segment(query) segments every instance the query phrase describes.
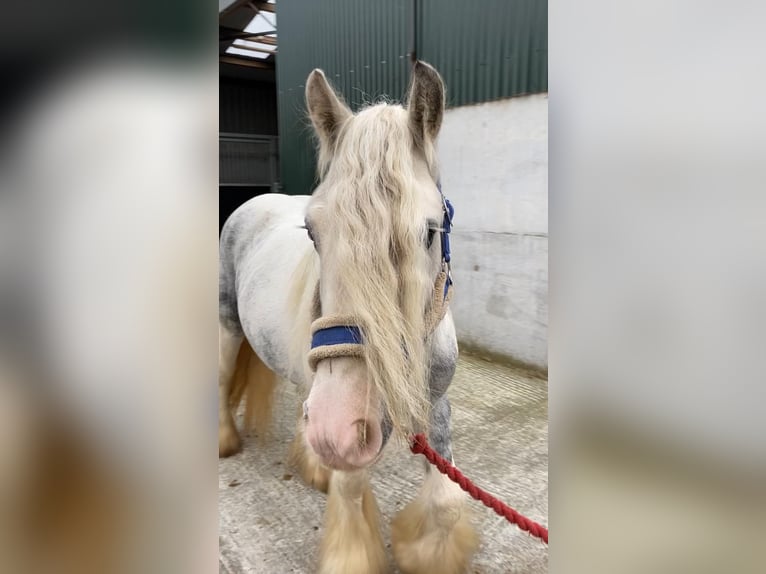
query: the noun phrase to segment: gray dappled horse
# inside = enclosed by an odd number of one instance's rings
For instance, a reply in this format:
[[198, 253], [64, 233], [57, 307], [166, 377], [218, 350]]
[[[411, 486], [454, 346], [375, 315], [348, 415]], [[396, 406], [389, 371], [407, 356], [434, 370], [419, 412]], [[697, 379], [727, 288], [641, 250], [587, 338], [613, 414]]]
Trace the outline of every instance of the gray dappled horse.
[[[451, 460], [450, 407], [445, 392], [454, 374], [458, 352], [454, 325], [448, 305], [450, 292], [448, 232], [451, 226], [451, 207], [440, 193], [435, 144], [444, 113], [445, 93], [441, 77], [431, 66], [418, 61], [413, 67], [407, 107], [380, 102], [353, 114], [317, 69], [309, 75], [306, 86], [307, 107], [319, 142], [318, 167], [321, 182], [311, 196], [262, 195], [245, 203], [225, 222], [220, 241], [219, 456], [230, 456], [241, 447], [233, 416], [242, 397], [248, 397], [248, 418], [254, 414], [256, 428], [269, 419], [275, 375], [299, 384], [307, 393], [290, 457], [305, 482], [329, 493], [318, 571], [330, 574], [378, 573], [388, 571], [377, 509], [366, 469], [378, 460], [390, 436], [400, 447], [411, 433], [427, 429], [430, 442], [443, 456]], [[415, 573], [457, 573], [465, 570], [478, 543], [463, 492], [426, 463], [424, 483], [417, 498], [398, 513], [392, 523], [392, 550], [400, 570]]]

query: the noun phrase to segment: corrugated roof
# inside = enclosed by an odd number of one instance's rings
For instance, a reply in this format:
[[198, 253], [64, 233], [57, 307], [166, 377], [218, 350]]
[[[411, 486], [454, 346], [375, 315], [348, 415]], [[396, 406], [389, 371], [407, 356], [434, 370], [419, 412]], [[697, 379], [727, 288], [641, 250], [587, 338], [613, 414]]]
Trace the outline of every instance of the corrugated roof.
[[242, 0], [219, 0], [219, 61], [225, 63], [274, 70], [277, 51], [276, 10], [275, 0], [262, 1]]

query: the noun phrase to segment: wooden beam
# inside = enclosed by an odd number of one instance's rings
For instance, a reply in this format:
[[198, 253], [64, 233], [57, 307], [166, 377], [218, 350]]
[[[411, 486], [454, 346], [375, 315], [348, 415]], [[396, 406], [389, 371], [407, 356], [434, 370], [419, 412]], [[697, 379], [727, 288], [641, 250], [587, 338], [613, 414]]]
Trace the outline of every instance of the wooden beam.
[[259, 34], [255, 34], [242, 39], [251, 41], [258, 42], [269, 45], [277, 46], [277, 38], [270, 36], [266, 36]]
[[222, 32], [226, 33], [235, 34], [244, 33], [243, 31], [232, 27], [219, 24], [219, 36]]
[[219, 42], [230, 41], [236, 39], [243, 39], [249, 37], [272, 35], [278, 34], [276, 30], [253, 33], [254, 32], [247, 32], [224, 26], [219, 26]]
[[258, 60], [232, 56], [219, 56], [219, 62], [261, 69], [274, 70], [274, 66], [270, 65]]
[[276, 13], [275, 4], [271, 4], [264, 2], [256, 1], [251, 3], [256, 9], [265, 12]]
[[219, 43], [224, 42], [229, 42], [235, 39], [240, 39], [248, 37], [252, 35], [252, 33], [245, 32], [231, 28], [222, 26], [219, 26]]

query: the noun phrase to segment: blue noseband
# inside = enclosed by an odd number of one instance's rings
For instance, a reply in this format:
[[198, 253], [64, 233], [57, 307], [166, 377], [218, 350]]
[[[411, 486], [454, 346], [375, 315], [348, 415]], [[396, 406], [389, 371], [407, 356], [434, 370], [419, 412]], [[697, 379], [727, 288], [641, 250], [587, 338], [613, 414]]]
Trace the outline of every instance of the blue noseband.
[[[351, 344], [352, 345], [363, 345], [360, 328], [353, 325], [336, 325], [316, 330], [312, 336], [311, 349], [322, 347]], [[445, 302], [452, 284], [450, 268], [451, 255], [449, 235], [452, 229], [454, 213], [454, 208], [451, 203], [443, 194], [440, 181], [437, 186], [441, 198], [443, 210], [443, 219], [441, 233], [441, 253], [442, 267], [446, 272], [446, 278], [443, 295]]]
[[359, 328], [355, 326], [335, 326], [317, 330], [312, 337], [311, 348], [344, 344], [362, 344], [361, 332]]

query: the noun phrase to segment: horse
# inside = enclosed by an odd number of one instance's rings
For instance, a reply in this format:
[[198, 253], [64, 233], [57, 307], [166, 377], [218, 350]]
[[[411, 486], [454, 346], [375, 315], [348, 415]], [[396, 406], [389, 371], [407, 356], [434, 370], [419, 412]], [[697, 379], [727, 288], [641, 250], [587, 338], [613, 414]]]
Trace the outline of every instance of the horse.
[[[446, 459], [453, 459], [451, 441], [451, 407], [446, 393], [455, 371], [458, 354], [455, 326], [449, 306], [453, 285], [449, 270], [449, 236], [453, 211], [441, 191], [435, 146], [445, 110], [445, 86], [439, 73], [427, 63], [414, 62], [405, 106], [386, 102], [368, 105], [354, 114], [317, 68], [309, 74], [305, 89], [307, 110], [318, 142], [318, 185], [310, 196], [260, 195], [239, 207], [226, 221], [220, 236], [219, 301], [219, 457], [230, 456], [242, 448], [234, 417], [241, 400], [247, 398], [246, 420], [254, 416], [256, 429], [268, 423], [277, 378], [292, 381], [305, 390], [302, 410], [297, 404], [297, 432], [290, 448], [290, 461], [305, 483], [327, 493], [325, 527], [319, 553], [318, 572], [330, 574], [382, 573], [388, 570], [378, 508], [369, 481], [369, 468], [379, 459], [387, 442], [403, 445], [413, 432], [427, 431], [430, 443]], [[396, 564], [405, 573], [464, 573], [479, 543], [465, 495], [455, 484], [424, 462], [425, 476], [418, 496], [394, 517], [391, 526], [391, 546]]]

